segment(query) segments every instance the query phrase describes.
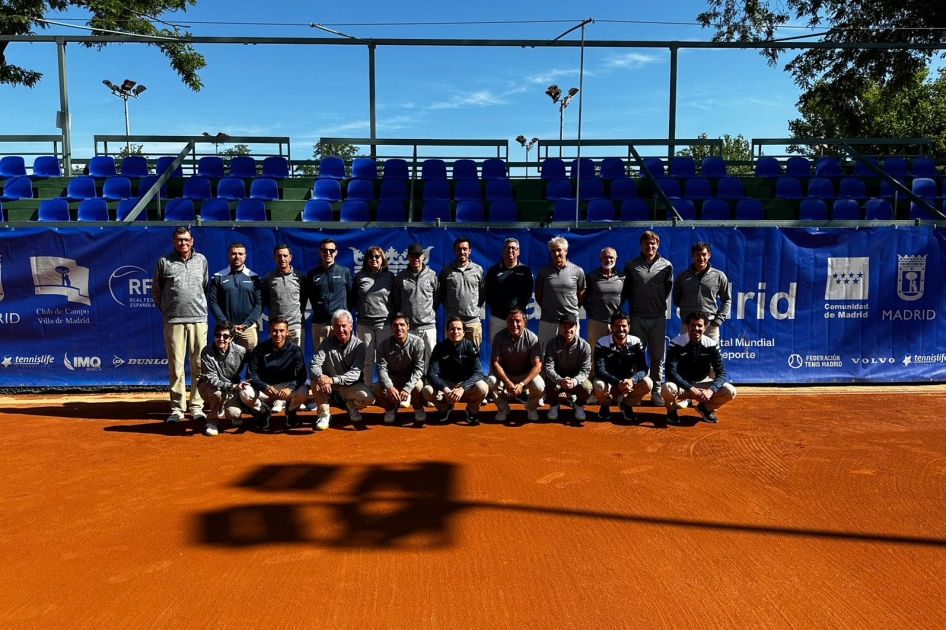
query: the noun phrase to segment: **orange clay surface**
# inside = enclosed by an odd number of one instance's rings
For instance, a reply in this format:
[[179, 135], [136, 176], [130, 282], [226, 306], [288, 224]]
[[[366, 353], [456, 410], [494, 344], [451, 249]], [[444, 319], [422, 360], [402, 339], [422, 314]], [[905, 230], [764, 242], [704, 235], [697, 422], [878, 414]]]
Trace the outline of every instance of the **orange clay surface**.
[[0, 408], [0, 628], [405, 628], [685, 628], [942, 629], [946, 618], [946, 394], [898, 388], [897, 393], [862, 389], [850, 394], [787, 390], [744, 392], [719, 413], [719, 425], [702, 424], [693, 410], [681, 411], [685, 426], [662, 428], [663, 410], [641, 406], [642, 424], [630, 426], [590, 419], [582, 429], [544, 423], [513, 427], [492, 423], [493, 405], [484, 406], [482, 426], [465, 427], [458, 412], [452, 425], [408, 429], [409, 411], [399, 414], [406, 426], [382, 426], [380, 413], [367, 413], [368, 430], [356, 431], [348, 425], [313, 434], [311, 413], [303, 414], [304, 428], [285, 432], [282, 415], [274, 417], [272, 434], [228, 428], [214, 439], [195, 433], [193, 424], [163, 425], [168, 406], [160, 394], [65, 397], [2, 396]]

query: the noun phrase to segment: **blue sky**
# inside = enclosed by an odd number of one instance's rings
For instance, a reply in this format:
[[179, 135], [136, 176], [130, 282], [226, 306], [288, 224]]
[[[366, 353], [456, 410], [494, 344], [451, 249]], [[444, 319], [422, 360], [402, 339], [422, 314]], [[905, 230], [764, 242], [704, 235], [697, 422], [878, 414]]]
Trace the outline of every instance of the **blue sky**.
[[[309, 158], [312, 145], [322, 136], [368, 137], [368, 53], [363, 46], [277, 46], [207, 45], [198, 48], [209, 64], [201, 74], [205, 87], [196, 94], [183, 85], [157, 49], [133, 43], [95, 51], [71, 43], [66, 49], [75, 156], [93, 155], [92, 135], [124, 133], [123, 105], [101, 82], [134, 79], [149, 89], [130, 105], [131, 133], [188, 135], [223, 132], [233, 135], [291, 136], [293, 158]], [[305, 25], [313, 21], [364, 38], [553, 38], [586, 17], [598, 20], [586, 29], [587, 40], [710, 40], [711, 32], [692, 25], [614, 23], [628, 20], [692, 23], [706, 3], [694, 0], [649, 4], [629, 2], [507, 2], [449, 3], [364, 1], [357, 4], [202, 0], [194, 10], [170, 19], [189, 25], [193, 35], [300, 37], [328, 36]], [[523, 159], [522, 149], [512, 141], [518, 135], [558, 139], [558, 109], [543, 92], [553, 82], [565, 90], [579, 84], [579, 49], [379, 47], [376, 52], [378, 137], [393, 138], [509, 138], [511, 160]], [[683, 51], [679, 55], [677, 136], [743, 134], [746, 138], [787, 136], [787, 121], [796, 116], [797, 88], [781, 67], [769, 67], [756, 51]], [[582, 97], [582, 138], [666, 138], [668, 129], [669, 51], [665, 49], [586, 49]], [[0, 133], [55, 134], [55, 114], [59, 107], [56, 50], [53, 44], [12, 44], [7, 51], [8, 60], [46, 73], [42, 83], [33, 90], [0, 86]], [[530, 21], [516, 24], [393, 26], [393, 22]], [[574, 138], [577, 132], [578, 98], [565, 112], [565, 138]], [[77, 30], [53, 26], [47, 33], [84, 34]], [[266, 26], [263, 22], [295, 23], [299, 26]], [[241, 25], [205, 24], [212, 21], [253, 23]], [[78, 18], [81, 12], [59, 17]]]

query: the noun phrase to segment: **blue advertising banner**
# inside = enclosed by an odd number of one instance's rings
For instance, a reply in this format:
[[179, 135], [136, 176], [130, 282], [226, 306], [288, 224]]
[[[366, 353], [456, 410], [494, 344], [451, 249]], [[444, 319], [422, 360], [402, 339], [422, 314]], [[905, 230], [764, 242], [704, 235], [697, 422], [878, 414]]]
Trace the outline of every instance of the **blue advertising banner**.
[[[943, 231], [929, 226], [893, 226], [852, 229], [695, 227], [658, 227], [661, 255], [673, 262], [675, 275], [691, 263], [690, 246], [700, 240], [712, 245], [711, 265], [727, 274], [732, 286], [731, 315], [720, 331], [721, 345], [732, 379], [738, 383], [868, 383], [946, 381], [946, 329], [939, 320], [946, 310], [943, 267], [946, 262], [946, 238]], [[173, 226], [55, 227], [6, 228], [0, 234], [0, 387], [41, 386], [167, 385], [167, 373], [161, 315], [150, 299], [151, 278], [158, 257], [170, 251]], [[333, 230], [238, 227], [192, 227], [196, 250], [207, 256], [211, 272], [227, 267], [227, 244], [238, 241], [248, 248], [247, 266], [262, 275], [274, 268], [272, 253], [276, 243], [287, 243], [293, 251], [293, 266], [305, 272], [319, 263], [318, 241], [330, 235], [340, 248], [337, 263], [358, 271], [366, 248], [378, 244], [385, 252], [392, 272], [406, 267], [406, 246], [419, 241], [428, 252], [428, 262], [436, 271], [453, 259], [452, 241], [460, 234], [471, 239], [472, 259], [486, 269], [499, 260], [503, 240], [512, 235], [520, 240], [522, 261], [536, 271], [549, 262], [547, 243], [552, 236], [564, 235], [569, 241], [569, 260], [589, 271], [597, 267], [600, 249], [613, 246], [619, 254], [618, 268], [638, 253], [639, 229], [553, 230], [465, 230], [435, 227]], [[679, 315], [668, 305], [668, 338], [679, 333]], [[537, 329], [538, 310], [533, 300], [529, 307], [530, 327]], [[484, 340], [483, 357], [488, 357], [488, 341]]]

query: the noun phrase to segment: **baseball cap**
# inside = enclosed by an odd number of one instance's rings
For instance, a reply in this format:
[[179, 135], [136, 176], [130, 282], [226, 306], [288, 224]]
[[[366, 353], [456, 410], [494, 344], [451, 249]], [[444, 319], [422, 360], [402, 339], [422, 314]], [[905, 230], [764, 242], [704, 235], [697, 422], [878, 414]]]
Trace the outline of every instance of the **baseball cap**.
[[416, 254], [424, 254], [424, 250], [422, 246], [418, 243], [413, 243], [408, 246], [407, 251], [407, 255]]
[[577, 325], [578, 321], [577, 322], [577, 317], [573, 314], [568, 313], [562, 316], [559, 321], [559, 324], [568, 323]]

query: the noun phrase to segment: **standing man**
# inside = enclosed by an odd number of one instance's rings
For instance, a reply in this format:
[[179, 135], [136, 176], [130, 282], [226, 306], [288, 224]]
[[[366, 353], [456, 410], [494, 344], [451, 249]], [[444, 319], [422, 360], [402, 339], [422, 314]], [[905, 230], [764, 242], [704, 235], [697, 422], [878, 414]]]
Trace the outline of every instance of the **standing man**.
[[[673, 304], [678, 307], [682, 319], [684, 315], [699, 310], [708, 317], [704, 334], [719, 343], [719, 328], [729, 316], [731, 307], [730, 285], [726, 274], [710, 266], [711, 249], [709, 243], [698, 242], [691, 247], [692, 265], [677, 276], [673, 288]], [[682, 321], [680, 331], [683, 335], [688, 332], [688, 324]]]
[[374, 402], [374, 398], [369, 387], [364, 382], [362, 372], [365, 360], [365, 344], [353, 334], [353, 319], [351, 313], [345, 310], [338, 310], [332, 316], [332, 333], [320, 345], [310, 361], [309, 370], [312, 391], [318, 406], [317, 413], [316, 430], [327, 430], [331, 419], [330, 406], [330, 397], [334, 391], [339, 394], [353, 423], [360, 428], [363, 419], [360, 410]]
[[459, 317], [463, 323], [464, 336], [475, 344], [478, 349], [482, 344], [482, 323], [480, 317], [480, 311], [485, 301], [485, 279], [482, 267], [470, 260], [471, 250], [469, 239], [461, 236], [455, 239], [453, 246], [456, 259], [442, 268], [438, 277], [438, 296], [434, 301], [444, 306], [445, 319]]
[[591, 372], [591, 353], [589, 344], [578, 335], [577, 316], [568, 314], [562, 317], [559, 326], [559, 333], [546, 344], [544, 359], [544, 372], [550, 407], [547, 418], [551, 421], [557, 421], [559, 416], [559, 395], [563, 392], [570, 396], [574, 396], [574, 425], [579, 426], [586, 418], [584, 405], [592, 393], [592, 384], [588, 379]]
[[411, 334], [419, 336], [425, 343], [425, 366], [429, 365], [431, 353], [437, 342], [436, 325], [436, 305], [434, 301], [437, 294], [439, 284], [437, 274], [424, 263], [425, 254], [422, 246], [418, 243], [411, 243], [407, 249], [408, 263], [407, 267], [395, 276], [394, 290], [392, 292], [392, 312], [401, 312], [407, 317]]
[[430, 364], [427, 374], [428, 383], [423, 390], [423, 396], [429, 402], [433, 403], [440, 413], [439, 423], [446, 423], [456, 403], [467, 402], [466, 417], [469, 426], [479, 425], [479, 408], [488, 391], [482, 370], [478, 350], [474, 343], [464, 336], [464, 326], [460, 317], [452, 317], [447, 322], [447, 338], [436, 345], [430, 359]]
[[663, 380], [663, 370], [668, 302], [673, 285], [673, 267], [669, 260], [659, 255], [658, 250], [660, 239], [654, 231], [646, 230], [639, 238], [641, 254], [627, 262], [624, 268], [625, 277], [621, 303], [627, 302], [630, 316], [630, 334], [640, 339], [648, 353], [650, 361], [650, 377], [652, 384], [651, 403], [656, 406], [664, 404], [660, 394], [660, 384]]
[[422, 394], [424, 368], [424, 344], [420, 337], [409, 334], [409, 322], [402, 313], [396, 313], [391, 320], [391, 335], [379, 344], [377, 354], [378, 381], [373, 384], [373, 392], [377, 404], [385, 409], [384, 424], [391, 424], [395, 423], [397, 408], [412, 406], [415, 413], [413, 427], [422, 428], [427, 418]]
[[510, 412], [509, 400], [518, 397], [524, 390], [528, 391], [528, 401], [526, 405], [527, 419], [534, 422], [539, 420], [537, 410], [546, 386], [540, 374], [542, 367], [542, 352], [537, 336], [526, 328], [526, 320], [524, 310], [515, 307], [507, 315], [505, 328], [497, 333], [491, 341], [491, 373], [486, 382], [495, 397], [497, 408], [496, 421], [506, 421]]
[[311, 330], [313, 349], [317, 351], [323, 341], [332, 333], [332, 314], [339, 310], [349, 309], [348, 299], [352, 288], [352, 276], [349, 269], [335, 263], [338, 251], [336, 243], [331, 238], [325, 238], [319, 244], [320, 264], [309, 271], [305, 280], [305, 292], [311, 306], [312, 318]]
[[274, 249], [273, 256], [276, 266], [275, 270], [267, 273], [262, 282], [261, 299], [263, 308], [267, 311], [269, 318], [278, 317], [286, 318], [288, 324], [288, 340], [303, 349], [304, 345], [304, 334], [303, 325], [305, 318], [306, 297], [305, 292], [305, 275], [291, 266], [292, 256], [290, 248], [287, 244], [277, 244]]
[[229, 245], [228, 252], [229, 267], [215, 273], [211, 279], [208, 295], [208, 300], [211, 311], [217, 323], [232, 322], [234, 337], [234, 341], [248, 350], [253, 350], [258, 342], [258, 322], [262, 313], [262, 301], [260, 279], [258, 275], [245, 266], [246, 250], [242, 243], [236, 242]]
[[599, 418], [606, 420], [610, 418], [609, 397], [620, 408], [625, 419], [631, 422], [637, 422], [637, 417], [633, 409], [651, 391], [653, 384], [647, 374], [647, 365], [641, 340], [629, 334], [629, 316], [621, 311], [612, 316], [610, 329], [612, 334], [601, 337], [597, 342], [594, 389], [594, 394], [599, 403]]
[[222, 409], [227, 419], [231, 420], [234, 426], [241, 426], [242, 407], [240, 399], [240, 392], [248, 383], [242, 380], [242, 375], [246, 362], [247, 349], [231, 343], [233, 335], [232, 325], [228, 322], [218, 322], [213, 330], [214, 342], [204, 347], [200, 354], [201, 370], [197, 388], [203, 399], [208, 403], [210, 416], [204, 432], [209, 436], [218, 436], [217, 420]]
[[592, 365], [596, 367], [595, 356], [595, 349], [597, 340], [609, 334], [611, 327], [611, 319], [614, 314], [620, 312], [621, 297], [625, 281], [624, 274], [616, 270], [617, 254], [612, 247], [604, 247], [599, 254], [600, 267], [588, 273], [586, 277], [587, 287], [584, 304], [587, 316], [587, 339], [592, 350]]
[[527, 265], [519, 263], [520, 245], [518, 240], [510, 237], [504, 240], [501, 261], [489, 267], [485, 278], [486, 302], [490, 309], [489, 330], [489, 339], [493, 340], [497, 333], [507, 328], [507, 314], [513, 309], [518, 309], [525, 313], [532, 294], [534, 280], [531, 269]]
[[242, 402], [255, 411], [259, 429], [269, 430], [272, 411], [270, 406], [266, 404], [282, 401], [286, 409], [286, 423], [289, 428], [299, 426], [297, 410], [306, 400], [308, 393], [304, 357], [301, 349], [294, 344], [288, 342], [288, 323], [284, 318], [274, 317], [269, 320], [269, 339], [259, 344], [250, 354], [248, 361], [246, 379], [250, 385], [244, 386], [240, 393]]
[[686, 399], [698, 401], [696, 409], [705, 422], [717, 423], [715, 411], [736, 396], [736, 389], [728, 382], [724, 364], [717, 343], [705, 334], [708, 315], [700, 311], [693, 311], [686, 316], [687, 333], [677, 336], [670, 342], [667, 355], [667, 379], [661, 391], [667, 412], [668, 423], [676, 425], [680, 422], [675, 402]]
[[[174, 423], [183, 419], [186, 390], [184, 362], [189, 353], [192, 379], [200, 374], [200, 354], [207, 341], [207, 303], [205, 295], [208, 282], [208, 264], [206, 258], [193, 250], [193, 238], [189, 229], [183, 226], [175, 229], [172, 237], [173, 251], [161, 257], [157, 262], [152, 281], [151, 297], [162, 314], [164, 325], [164, 340], [168, 363], [171, 411], [165, 422]], [[204, 403], [195, 384], [191, 389], [188, 403], [192, 418], [196, 423], [207, 420], [202, 410]]]
[[535, 291], [535, 299], [541, 310], [538, 336], [540, 343], [544, 346], [558, 334], [560, 321], [567, 316], [572, 318], [577, 324], [580, 304], [583, 304], [586, 287], [585, 274], [581, 268], [567, 261], [568, 243], [564, 237], [556, 236], [548, 242], [551, 262], [539, 270], [536, 280]]

